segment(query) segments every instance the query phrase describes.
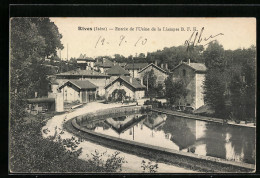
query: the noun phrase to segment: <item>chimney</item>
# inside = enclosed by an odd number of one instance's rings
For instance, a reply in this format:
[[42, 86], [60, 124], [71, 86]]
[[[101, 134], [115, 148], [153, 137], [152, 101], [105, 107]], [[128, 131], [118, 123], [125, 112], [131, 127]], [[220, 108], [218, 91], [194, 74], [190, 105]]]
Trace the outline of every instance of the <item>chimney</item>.
[[116, 65], [116, 61], [115, 60], [113, 65], [115, 66]]
[[133, 79], [131, 76], [130, 79], [130, 83], [134, 82], [132, 81]]
[[155, 60], [155, 64], [157, 67], [157, 60]]
[[161, 68], [163, 68], [163, 63], [161, 63]]
[[190, 59], [188, 59], [188, 65], [190, 65]]
[[37, 92], [35, 92], [35, 98], [37, 98]]
[[140, 81], [141, 85], [143, 85], [143, 79], [142, 77]]
[[165, 69], [169, 70], [168, 69], [168, 63], [165, 63]]

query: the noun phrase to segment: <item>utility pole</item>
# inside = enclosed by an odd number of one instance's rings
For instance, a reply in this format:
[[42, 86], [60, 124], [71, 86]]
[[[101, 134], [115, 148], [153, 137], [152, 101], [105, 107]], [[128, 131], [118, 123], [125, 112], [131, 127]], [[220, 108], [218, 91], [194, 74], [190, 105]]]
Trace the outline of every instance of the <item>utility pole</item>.
[[62, 72], [61, 69], [61, 60], [62, 62], [61, 55], [61, 48], [60, 50], [60, 72]]
[[67, 72], [68, 70], [68, 64], [69, 66], [68, 59], [68, 42], [67, 45]]

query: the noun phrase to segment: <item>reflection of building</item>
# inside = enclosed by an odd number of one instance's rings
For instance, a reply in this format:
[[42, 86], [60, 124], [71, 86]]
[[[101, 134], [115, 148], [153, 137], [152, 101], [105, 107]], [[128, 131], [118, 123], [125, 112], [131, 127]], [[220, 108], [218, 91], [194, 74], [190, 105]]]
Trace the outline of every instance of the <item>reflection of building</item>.
[[111, 128], [119, 134], [123, 133], [124, 132], [128, 129], [131, 128], [141, 121], [146, 118], [145, 116], [135, 115], [133, 116], [127, 116], [123, 118], [122, 117], [119, 121], [117, 118], [110, 118], [105, 120], [105, 124], [106, 123], [111, 126]]
[[151, 129], [156, 129], [158, 127], [163, 125], [164, 124], [167, 117], [164, 113], [163, 115], [155, 115], [155, 117], [148, 116], [148, 117], [143, 123], [145, 126]]
[[184, 105], [189, 105], [196, 109], [203, 105], [204, 105], [203, 84], [203, 83], [205, 79], [206, 66], [204, 64], [200, 63], [190, 63], [190, 59], [187, 63], [184, 62], [180, 64], [173, 69], [173, 80], [182, 80], [188, 91], [188, 93], [185, 99], [181, 104]]
[[64, 101], [72, 102], [74, 101], [78, 101], [82, 103], [85, 103], [90, 102], [96, 100], [96, 91], [98, 87], [92, 83], [87, 80], [73, 80], [67, 82], [60, 87], [59, 88], [61, 91], [63, 95]]
[[106, 98], [107, 98], [112, 95], [112, 92], [117, 89], [121, 89], [125, 90], [127, 96], [133, 99], [139, 99], [144, 97], [145, 91], [145, 86], [140, 83], [137, 79], [131, 77], [121, 76], [111, 82], [107, 85], [105, 86], [106, 94]]

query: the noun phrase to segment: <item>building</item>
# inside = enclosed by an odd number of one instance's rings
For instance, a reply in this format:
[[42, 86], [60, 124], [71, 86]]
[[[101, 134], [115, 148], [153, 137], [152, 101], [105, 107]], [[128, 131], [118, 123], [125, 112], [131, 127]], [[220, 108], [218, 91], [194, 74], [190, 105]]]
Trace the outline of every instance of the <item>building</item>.
[[106, 94], [105, 95], [108, 100], [109, 95], [110, 96], [111, 96], [113, 91], [117, 89], [121, 89], [125, 90], [127, 96], [132, 99], [139, 99], [144, 97], [145, 93], [145, 89], [146, 87], [140, 83], [137, 79], [131, 77], [121, 76], [112, 81], [107, 85], [105, 87]]
[[168, 72], [156, 65], [157, 64], [150, 63], [150, 64], [146, 66], [140, 70], [138, 71], [138, 75], [141, 81], [143, 81], [144, 78], [146, 73], [151, 71], [152, 70], [153, 70], [156, 77], [157, 77], [156, 82], [157, 86], [159, 84], [163, 84], [164, 86], [164, 82], [165, 80], [168, 76]]
[[96, 95], [98, 86], [95, 85], [87, 80], [72, 80], [74, 81], [69, 81], [59, 87], [60, 90], [63, 95], [64, 101], [69, 102], [79, 101], [81, 103], [86, 103], [97, 100], [96, 99]]
[[120, 76], [130, 76], [130, 73], [128, 71], [121, 67], [117, 64], [113, 66], [105, 72], [107, 75], [111, 76], [110, 79], [111, 82], [113, 80]]
[[173, 74], [173, 81], [176, 80], [181, 80], [183, 81], [185, 86], [188, 91], [188, 93], [186, 97], [180, 104], [193, 107], [195, 109], [199, 108], [200, 106], [204, 105], [203, 84], [205, 79], [206, 67], [204, 64], [200, 63], [190, 63], [190, 59], [187, 63], [183, 62], [178, 65], [174, 68], [172, 72]]
[[131, 77], [138, 78], [139, 78], [139, 74], [138, 72], [142, 69], [148, 65], [148, 63], [128, 63], [125, 67], [125, 69], [129, 71]]
[[100, 74], [102, 73], [92, 70], [85, 70], [78, 69], [70, 71], [67, 72], [56, 74], [56, 80], [59, 84], [59, 87], [69, 80], [87, 80], [90, 82], [95, 83], [96, 86], [98, 86], [97, 93], [97, 94], [101, 96], [105, 94], [105, 91], [104, 86], [105, 86], [109, 83], [110, 77], [111, 76], [104, 74]]
[[82, 70], [93, 69], [94, 67], [94, 65], [96, 61], [95, 59], [86, 57], [85, 53], [84, 55], [81, 54], [77, 60], [77, 64], [78, 68], [80, 68]]
[[102, 73], [104, 73], [113, 66], [115, 65], [115, 62], [113, 62], [105, 58], [104, 58], [100, 60], [97, 60], [97, 61], [94, 66], [94, 69], [101, 72]]

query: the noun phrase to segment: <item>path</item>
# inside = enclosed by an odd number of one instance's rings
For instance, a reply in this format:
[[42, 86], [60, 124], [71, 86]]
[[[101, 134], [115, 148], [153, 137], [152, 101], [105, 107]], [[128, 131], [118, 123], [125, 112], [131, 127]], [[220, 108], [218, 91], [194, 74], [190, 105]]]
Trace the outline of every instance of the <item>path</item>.
[[[96, 102], [91, 102], [93, 103], [89, 103], [83, 107], [75, 110], [73, 112], [67, 113], [60, 115], [55, 116], [49, 120], [46, 124], [47, 125], [42, 128], [42, 130], [48, 128], [49, 132], [46, 134], [43, 133], [43, 137], [45, 138], [49, 136], [53, 136], [55, 133], [55, 127], [56, 127], [58, 131], [63, 129], [62, 128], [63, 122], [68, 120], [75, 117], [76, 116], [90, 112], [93, 112], [98, 110], [111, 108], [116, 107], [121, 107], [126, 105], [118, 104], [104, 104]], [[128, 162], [122, 165], [122, 172], [133, 173], [142, 173], [141, 163], [144, 159], [147, 163], [149, 160], [145, 158], [130, 154], [120, 151], [120, 156], [126, 158], [124, 159]], [[78, 145], [78, 149], [82, 147], [82, 153], [79, 158], [84, 160], [88, 159], [87, 154], [89, 155], [95, 151], [96, 150], [100, 151], [98, 152], [103, 152], [107, 151], [107, 154], [112, 154], [116, 151], [118, 151], [119, 150], [112, 149], [87, 141], [83, 141]], [[158, 163], [159, 167], [157, 171], [160, 173], [195, 173], [195, 171], [190, 170], [162, 163]], [[64, 133], [60, 135], [62, 139], [70, 138], [75, 135], [68, 132], [64, 131]]]

